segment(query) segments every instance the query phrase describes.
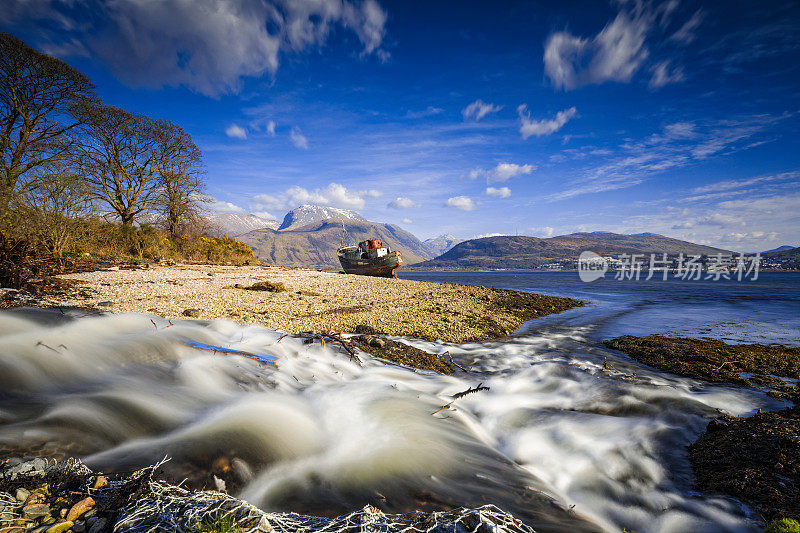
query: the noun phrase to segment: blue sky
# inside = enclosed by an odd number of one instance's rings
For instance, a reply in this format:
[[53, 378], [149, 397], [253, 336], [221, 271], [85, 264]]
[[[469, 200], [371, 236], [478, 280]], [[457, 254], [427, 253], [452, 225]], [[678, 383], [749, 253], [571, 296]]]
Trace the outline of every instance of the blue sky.
[[209, 192], [218, 210], [256, 213], [277, 218], [303, 202], [353, 208], [372, 220], [394, 222], [425, 239], [446, 232], [463, 239], [493, 233], [547, 236], [580, 231], [653, 232], [738, 250], [757, 251], [785, 244], [800, 245], [800, 10], [798, 2], [517, 2], [309, 0], [160, 1], [122, 0], [77, 3], [42, 0], [6, 0], [0, 27], [86, 71], [107, 103], [172, 120], [186, 127], [205, 154]]

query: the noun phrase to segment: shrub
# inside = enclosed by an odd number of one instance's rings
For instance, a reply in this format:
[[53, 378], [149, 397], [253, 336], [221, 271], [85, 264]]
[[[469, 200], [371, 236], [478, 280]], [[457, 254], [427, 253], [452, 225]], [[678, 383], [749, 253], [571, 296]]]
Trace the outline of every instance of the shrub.
[[770, 522], [765, 530], [765, 533], [800, 533], [800, 523], [796, 520], [788, 518], [784, 518]]

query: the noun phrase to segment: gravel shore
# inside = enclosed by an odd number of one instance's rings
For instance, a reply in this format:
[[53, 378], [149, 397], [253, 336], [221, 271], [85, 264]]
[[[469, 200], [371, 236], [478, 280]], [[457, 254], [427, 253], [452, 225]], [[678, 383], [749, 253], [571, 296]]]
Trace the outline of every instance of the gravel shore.
[[[188, 316], [203, 319], [225, 318], [261, 324], [274, 329], [290, 332], [315, 331], [355, 332], [357, 326], [365, 326], [373, 332], [452, 342], [476, 341], [503, 336], [520, 327], [526, 320], [563, 311], [583, 304], [578, 300], [481, 287], [349, 275], [279, 267], [240, 266], [179, 265], [131, 270], [106, 270], [66, 275], [62, 278], [76, 281], [75, 289], [65, 296], [50, 298], [55, 305], [99, 308], [116, 312], [147, 312], [167, 318], [184, 318]], [[247, 290], [258, 282], [282, 283], [286, 290], [279, 292]]]

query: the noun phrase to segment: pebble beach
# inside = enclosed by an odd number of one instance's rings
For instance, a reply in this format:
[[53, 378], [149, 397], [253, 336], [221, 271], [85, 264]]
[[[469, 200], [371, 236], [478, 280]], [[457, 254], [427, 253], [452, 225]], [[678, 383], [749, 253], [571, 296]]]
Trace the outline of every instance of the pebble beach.
[[[95, 308], [113, 312], [144, 312], [168, 318], [226, 319], [261, 324], [273, 329], [294, 333], [307, 331], [322, 332], [355, 332], [357, 326], [366, 326], [372, 332], [451, 342], [477, 341], [504, 336], [519, 328], [525, 321], [582, 305], [580, 300], [482, 287], [360, 276], [280, 267], [240, 266], [177, 265], [130, 270], [115, 269], [65, 275], [63, 279], [72, 280], [73, 290], [49, 300], [53, 306]], [[250, 290], [253, 285], [266, 282], [283, 285], [284, 291]]]

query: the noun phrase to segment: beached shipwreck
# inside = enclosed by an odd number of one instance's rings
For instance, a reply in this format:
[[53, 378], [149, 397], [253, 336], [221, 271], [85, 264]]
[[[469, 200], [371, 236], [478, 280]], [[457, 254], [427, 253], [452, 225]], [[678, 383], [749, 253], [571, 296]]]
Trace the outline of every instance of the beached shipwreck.
[[370, 239], [361, 242], [357, 245], [341, 247], [338, 251], [339, 260], [345, 273], [374, 276], [396, 278], [396, 271], [402, 264], [402, 257], [399, 251], [393, 251], [383, 245], [380, 239]]

